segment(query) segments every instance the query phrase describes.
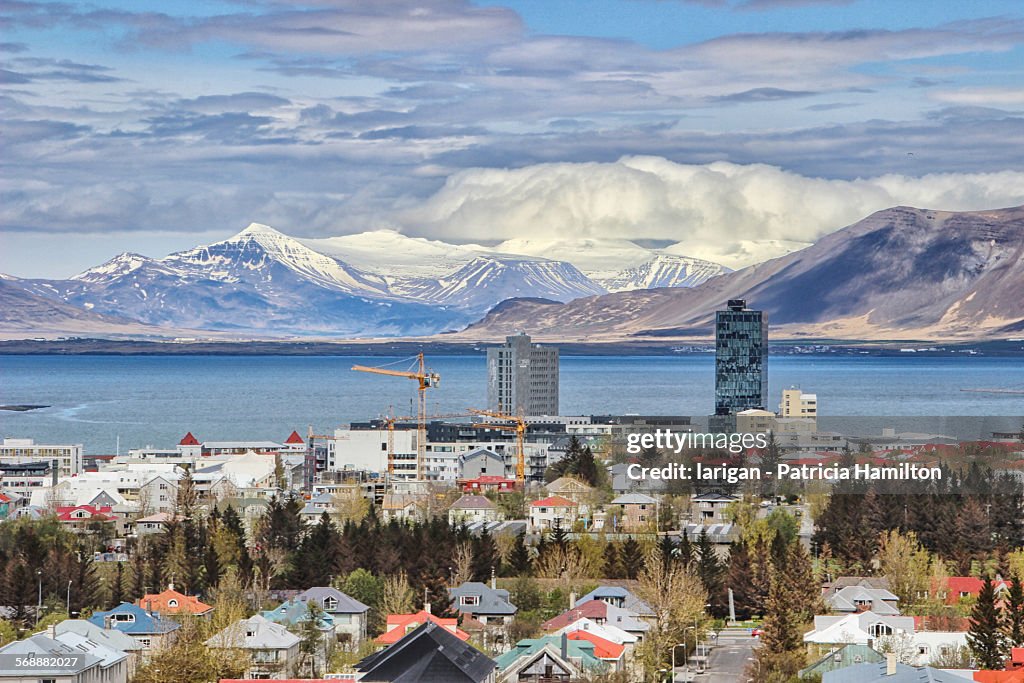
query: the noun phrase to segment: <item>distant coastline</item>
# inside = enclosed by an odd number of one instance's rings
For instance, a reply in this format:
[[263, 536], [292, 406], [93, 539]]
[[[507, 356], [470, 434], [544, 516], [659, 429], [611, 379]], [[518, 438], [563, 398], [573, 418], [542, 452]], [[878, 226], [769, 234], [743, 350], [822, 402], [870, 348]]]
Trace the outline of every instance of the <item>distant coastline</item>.
[[[422, 351], [431, 355], [463, 356], [484, 354], [490, 344], [481, 342], [443, 342], [432, 338], [419, 341], [413, 339], [360, 341], [218, 341], [172, 342], [134, 340], [83, 339], [66, 340], [0, 340], [0, 355], [158, 355], [275, 356], [388, 356], [411, 355]], [[843, 356], [858, 355], [907, 357], [916, 356], [933, 357], [975, 355], [987, 357], [1024, 357], [1024, 341], [1008, 341], [943, 343], [915, 340], [876, 342], [861, 342], [850, 340], [802, 340], [775, 340], [770, 347], [772, 355], [806, 355]], [[558, 346], [564, 356], [666, 356], [711, 353], [714, 344], [695, 342], [682, 345], [668, 341], [639, 341], [635, 342], [549, 342]]]

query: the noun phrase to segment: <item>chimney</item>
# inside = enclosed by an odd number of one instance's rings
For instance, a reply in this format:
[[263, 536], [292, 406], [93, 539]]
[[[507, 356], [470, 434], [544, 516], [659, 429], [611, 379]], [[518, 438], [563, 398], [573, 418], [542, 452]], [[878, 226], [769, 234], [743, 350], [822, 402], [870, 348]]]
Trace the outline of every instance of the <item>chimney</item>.
[[896, 674], [897, 662], [897, 658], [895, 653], [886, 653], [886, 676], [893, 676]]
[[431, 604], [429, 601], [429, 596], [427, 587], [424, 587], [424, 594], [423, 609], [427, 614], [431, 614]]
[[570, 591], [569, 598], [569, 609], [575, 608], [576, 602], [576, 594], [574, 590]]
[[563, 632], [561, 640], [561, 657], [564, 661], [568, 661], [568, 634]]
[[491, 589], [494, 590], [496, 589], [496, 575], [494, 567], [492, 565], [491, 572]]
[[173, 579], [168, 585], [168, 590], [170, 591], [174, 591], [174, 586]]
[[103, 619], [103, 628], [106, 630], [111, 630], [113, 627], [113, 621], [111, 615], [105, 615]]
[[47, 628], [47, 635], [50, 639], [55, 640], [57, 635], [56, 632], [56, 624], [50, 624]]

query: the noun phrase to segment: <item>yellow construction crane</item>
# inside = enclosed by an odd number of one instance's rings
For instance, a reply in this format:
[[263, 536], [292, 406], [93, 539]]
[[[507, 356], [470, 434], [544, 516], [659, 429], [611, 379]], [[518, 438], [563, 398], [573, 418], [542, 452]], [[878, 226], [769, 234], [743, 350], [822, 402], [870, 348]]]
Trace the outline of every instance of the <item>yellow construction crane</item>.
[[[396, 416], [390, 414], [377, 418], [386, 425], [387, 433], [387, 452], [389, 481], [394, 472], [394, 462], [395, 458], [394, 445], [394, 438], [395, 424], [417, 419], [415, 416]], [[425, 420], [444, 419], [462, 417], [467, 417], [468, 413], [462, 413], [458, 414], [438, 414], [425, 416]]]
[[488, 422], [472, 425], [476, 427], [490, 427], [516, 433], [516, 480], [519, 485], [525, 485], [525, 454], [524, 441], [527, 428], [527, 421], [521, 416], [517, 416], [495, 411], [476, 409], [469, 409], [469, 413], [479, 416], [489, 417], [499, 421], [495, 422]]
[[[354, 365], [351, 370], [390, 376], [404, 377], [418, 381], [418, 405], [417, 418], [418, 422], [417, 441], [416, 480], [423, 479], [421, 470], [425, 457], [426, 425], [426, 389], [436, 387], [440, 381], [440, 374], [427, 370], [423, 352], [411, 359], [415, 364], [415, 370], [397, 370], [386, 367], [373, 367], [361, 365]], [[403, 361], [398, 361], [389, 365], [392, 365]]]

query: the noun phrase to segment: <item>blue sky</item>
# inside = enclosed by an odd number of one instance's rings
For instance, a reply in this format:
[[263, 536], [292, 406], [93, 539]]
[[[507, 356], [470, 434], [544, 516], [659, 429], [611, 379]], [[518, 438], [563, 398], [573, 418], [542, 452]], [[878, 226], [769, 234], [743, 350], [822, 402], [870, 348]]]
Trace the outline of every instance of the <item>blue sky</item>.
[[[157, 2], [153, 0], [40, 3], [0, 1], [3, 154], [0, 193], [0, 271], [22, 277], [66, 277], [126, 249], [155, 256], [228, 235], [257, 220], [299, 237], [343, 234], [384, 227], [455, 241], [483, 241], [551, 235], [673, 240], [721, 235], [724, 243], [702, 253], [723, 256], [761, 240], [805, 242], [887, 202], [932, 202], [936, 208], [969, 209], [1023, 202], [1024, 94], [1024, 9], [1018, 0], [957, 1], [827, 0], [449, 0]], [[819, 191], [856, 181], [862, 201], [842, 203], [842, 193]], [[696, 177], [712, 179], [702, 192], [671, 191]], [[592, 209], [618, 193], [615, 210], [600, 214]], [[812, 220], [789, 220], [799, 210]]]

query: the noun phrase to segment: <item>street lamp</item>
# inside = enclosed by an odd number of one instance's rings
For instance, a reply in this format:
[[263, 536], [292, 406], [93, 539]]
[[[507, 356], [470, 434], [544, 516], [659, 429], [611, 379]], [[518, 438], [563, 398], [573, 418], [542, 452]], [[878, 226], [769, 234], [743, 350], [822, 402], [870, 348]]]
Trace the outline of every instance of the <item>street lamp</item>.
[[70, 598], [71, 592], [72, 580], [68, 580], [67, 593], [66, 613], [69, 619], [71, 618], [70, 605]]
[[671, 659], [672, 663], [671, 670], [671, 682], [676, 683], [676, 663], [675, 658], [676, 650], [679, 646], [684, 648], [684, 660], [685, 658], [686, 649], [685, 636], [685, 631], [691, 627], [687, 627], [684, 631], [684, 642], [673, 645], [671, 652]]
[[41, 569], [37, 569], [38, 585], [38, 599], [36, 615], [36, 624], [37, 626], [40, 619], [42, 603], [42, 573]]

